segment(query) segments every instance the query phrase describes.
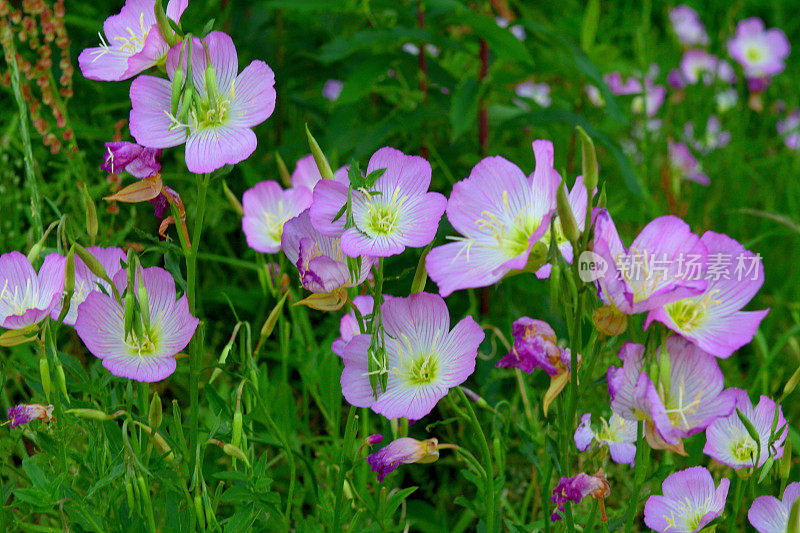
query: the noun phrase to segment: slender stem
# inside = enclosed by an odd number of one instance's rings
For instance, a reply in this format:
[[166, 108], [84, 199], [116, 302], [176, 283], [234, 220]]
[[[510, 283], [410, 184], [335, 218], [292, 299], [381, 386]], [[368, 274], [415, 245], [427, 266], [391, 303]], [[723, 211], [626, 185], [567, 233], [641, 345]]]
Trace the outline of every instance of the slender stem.
[[340, 531], [340, 525], [342, 505], [342, 497], [345, 480], [345, 462], [349, 453], [352, 449], [353, 436], [355, 424], [354, 423], [356, 412], [356, 407], [350, 406], [346, 425], [345, 429], [344, 440], [340, 456], [339, 467], [339, 473], [336, 488], [333, 522], [333, 531]]
[[492, 455], [483, 428], [477, 418], [471, 403], [466, 396], [461, 387], [456, 387], [457, 393], [466, 408], [467, 417], [473, 427], [473, 430], [478, 437], [478, 441], [483, 458], [484, 466], [486, 472], [485, 485], [486, 531], [489, 533], [494, 533], [495, 529], [495, 510], [494, 472], [492, 461]]
[[634, 485], [631, 498], [628, 504], [625, 528], [625, 533], [631, 533], [634, 520], [638, 504], [640, 479], [641, 475], [639, 471], [643, 468], [642, 461], [643, 463], [645, 441], [644, 440], [644, 421], [638, 423], [637, 428], [637, 433], [636, 456], [633, 471]]
[[41, 212], [41, 203], [35, 171], [30, 132], [28, 122], [28, 111], [21, 87], [20, 74], [16, 58], [16, 49], [14, 45], [13, 36], [8, 26], [0, 37], [7, 61], [11, 68], [11, 81], [14, 98], [17, 103], [20, 120], [20, 131], [22, 140], [26, 179], [30, 189], [33, 224], [36, 234], [36, 241], [40, 241], [44, 233]]
[[727, 531], [735, 531], [736, 522], [739, 512], [739, 507], [741, 499], [742, 487], [743, 485], [742, 478], [737, 475], [735, 483], [735, 496], [733, 502], [733, 509], [728, 518], [728, 522]]
[[[198, 193], [196, 216], [191, 248], [187, 257], [187, 295], [189, 310], [193, 315], [197, 315], [197, 262], [204, 221], [207, 191], [211, 175], [207, 173], [196, 177]], [[190, 378], [189, 382], [190, 394], [190, 449], [197, 445], [199, 428], [199, 375], [202, 344], [196, 335], [192, 342], [192, 347], [190, 361]]]

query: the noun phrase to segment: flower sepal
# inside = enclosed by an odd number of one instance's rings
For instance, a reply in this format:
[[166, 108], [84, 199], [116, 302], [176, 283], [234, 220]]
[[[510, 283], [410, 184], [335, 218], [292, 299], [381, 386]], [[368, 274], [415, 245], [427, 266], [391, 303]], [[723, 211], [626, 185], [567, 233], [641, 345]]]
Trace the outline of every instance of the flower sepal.
[[347, 288], [343, 286], [328, 293], [314, 293], [299, 301], [294, 305], [304, 305], [313, 309], [321, 311], [336, 311], [342, 308], [348, 299]]

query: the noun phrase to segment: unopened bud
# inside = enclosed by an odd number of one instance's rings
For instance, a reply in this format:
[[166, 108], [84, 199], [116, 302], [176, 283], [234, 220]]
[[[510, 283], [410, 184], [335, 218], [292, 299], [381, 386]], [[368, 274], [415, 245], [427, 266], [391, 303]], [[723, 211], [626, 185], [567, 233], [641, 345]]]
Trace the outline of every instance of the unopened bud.
[[[745, 427], [746, 430], [751, 439], [758, 444], [759, 452], [759, 456], [761, 452], [760, 447], [761, 438], [759, 434], [752, 422], [736, 407], [736, 412], [739, 419]], [[755, 459], [758, 460], [758, 458]]]
[[47, 358], [44, 356], [39, 359], [40, 377], [42, 386], [45, 396], [48, 401], [50, 400], [51, 388], [51, 378], [49, 370], [49, 364]]
[[206, 61], [206, 68], [204, 72], [205, 87], [209, 99], [212, 103], [218, 101], [218, 84], [216, 75], [211, 60], [209, 51], [206, 43], [204, 42]]
[[598, 182], [598, 167], [596, 153], [594, 144], [592, 140], [582, 127], [578, 126], [576, 128], [581, 138], [582, 164], [582, 170], [583, 180], [588, 193], [588, 198], [590, 202], [593, 192], [597, 186]]
[[306, 123], [306, 131], [310, 149], [319, 171], [323, 179], [329, 179], [333, 180], [334, 178], [333, 172], [327, 159], [317, 142], [310, 131]]
[[276, 161], [280, 177], [283, 184], [287, 188], [291, 186], [291, 176], [286, 165], [278, 151], [275, 152]]
[[63, 366], [57, 360], [56, 373], [56, 377], [58, 386], [61, 393], [65, 396], [67, 403], [69, 403], [69, 398]]
[[782, 395], [779, 401], [779, 403], [781, 402], [793, 392], [797, 385], [800, 380], [800, 365], [798, 367], [787, 382], [784, 387]]
[[103, 265], [88, 250], [78, 243], [74, 243], [73, 246], [75, 252], [90, 271], [114, 287], [112, 280], [109, 277]]
[[[184, 72], [182, 69], [181, 60], [179, 60], [178, 66], [173, 76], [171, 98], [171, 114], [173, 117], [177, 117], [182, 93], [183, 92]], [[182, 51], [181, 56], [182, 58]]]
[[606, 208], [607, 202], [605, 183], [602, 187], [597, 203], [597, 207], [600, 208]]
[[125, 486], [126, 495], [126, 499], [129, 510], [129, 517], [131, 516], [134, 510], [135, 502], [133, 485], [129, 479]]
[[240, 218], [244, 215], [243, 207], [241, 203], [237, 197], [233, 193], [230, 189], [225, 181], [223, 179], [223, 191], [226, 198], [233, 209]]
[[784, 445], [782, 458], [779, 467], [779, 475], [782, 480], [788, 480], [790, 474], [792, 463], [792, 442], [791, 438], [787, 438]]
[[800, 533], [800, 497], [794, 503], [791, 508], [788, 519], [786, 533]]
[[232, 445], [237, 447], [241, 445], [243, 425], [243, 417], [240, 406], [239, 406], [235, 412], [234, 412], [232, 424], [232, 436], [231, 441]]
[[200, 526], [200, 530], [205, 531], [206, 528], [205, 523], [205, 514], [201, 495], [197, 492], [193, 498], [194, 502], [194, 509], [198, 522]]
[[150, 314], [148, 293], [142, 276], [142, 270], [138, 270], [139, 281], [137, 289], [137, 294], [140, 314], [145, 332], [149, 334], [150, 330]]
[[154, 430], [158, 430], [162, 422], [163, 414], [162, 403], [157, 392], [154, 392], [149, 408], [148, 419], [149, 426]]
[[563, 179], [557, 190], [557, 210], [560, 223], [564, 236], [572, 243], [576, 243], [580, 237], [580, 230], [579, 230], [566, 194], [566, 186]]
[[166, 42], [171, 46], [175, 45], [177, 41], [176, 35], [168, 21], [163, 5], [162, 0], [156, 0], [154, 11], [159, 33], [160, 32], [165, 42]]
[[665, 345], [662, 348], [658, 358], [658, 371], [659, 383], [663, 386], [664, 390], [670, 390], [671, 386], [671, 361]]
[[134, 329], [135, 317], [135, 297], [132, 292], [128, 291], [125, 296], [124, 301], [124, 329], [126, 340]]
[[85, 211], [86, 225], [87, 232], [93, 244], [95, 240], [98, 232], [98, 221], [95, 202], [91, 196], [85, 183], [82, 188]]
[[101, 421], [106, 421], [114, 419], [121, 415], [126, 413], [123, 409], [112, 414], [108, 414], [102, 411], [96, 409], [80, 408], [66, 410], [65, 413], [70, 414], [82, 419]]

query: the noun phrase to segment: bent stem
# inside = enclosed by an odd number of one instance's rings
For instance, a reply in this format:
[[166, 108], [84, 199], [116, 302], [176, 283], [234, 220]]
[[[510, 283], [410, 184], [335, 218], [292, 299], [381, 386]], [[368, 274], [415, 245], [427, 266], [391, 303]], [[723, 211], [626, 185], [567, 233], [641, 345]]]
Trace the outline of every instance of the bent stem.
[[[202, 234], [205, 212], [207, 191], [211, 175], [207, 173], [202, 175], [196, 175], [196, 179], [198, 191], [197, 208], [192, 241], [188, 256], [186, 257], [187, 269], [187, 296], [190, 313], [196, 317], [197, 268], [198, 251]], [[199, 413], [198, 399], [199, 391], [199, 360], [202, 343], [195, 337], [192, 341], [192, 347], [190, 361], [190, 379], [189, 383], [190, 393], [190, 449], [198, 443]]]
[[486, 523], [486, 531], [489, 533], [494, 533], [495, 510], [494, 477], [493, 472], [492, 455], [485, 434], [481, 425], [477, 418], [473, 407], [460, 386], [455, 389], [466, 409], [467, 418], [471, 424], [475, 433], [478, 437], [479, 444], [483, 458], [485, 473], [485, 491], [486, 503], [485, 507], [486, 511], [485, 519]]

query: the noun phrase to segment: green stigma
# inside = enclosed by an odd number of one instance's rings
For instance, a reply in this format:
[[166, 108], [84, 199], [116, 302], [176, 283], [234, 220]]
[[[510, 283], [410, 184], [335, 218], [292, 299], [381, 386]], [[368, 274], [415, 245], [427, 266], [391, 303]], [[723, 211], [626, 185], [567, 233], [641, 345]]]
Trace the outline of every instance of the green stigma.
[[410, 383], [417, 385], [423, 385], [432, 383], [436, 380], [438, 373], [438, 360], [430, 354], [425, 355], [421, 355], [411, 361], [407, 374]]

